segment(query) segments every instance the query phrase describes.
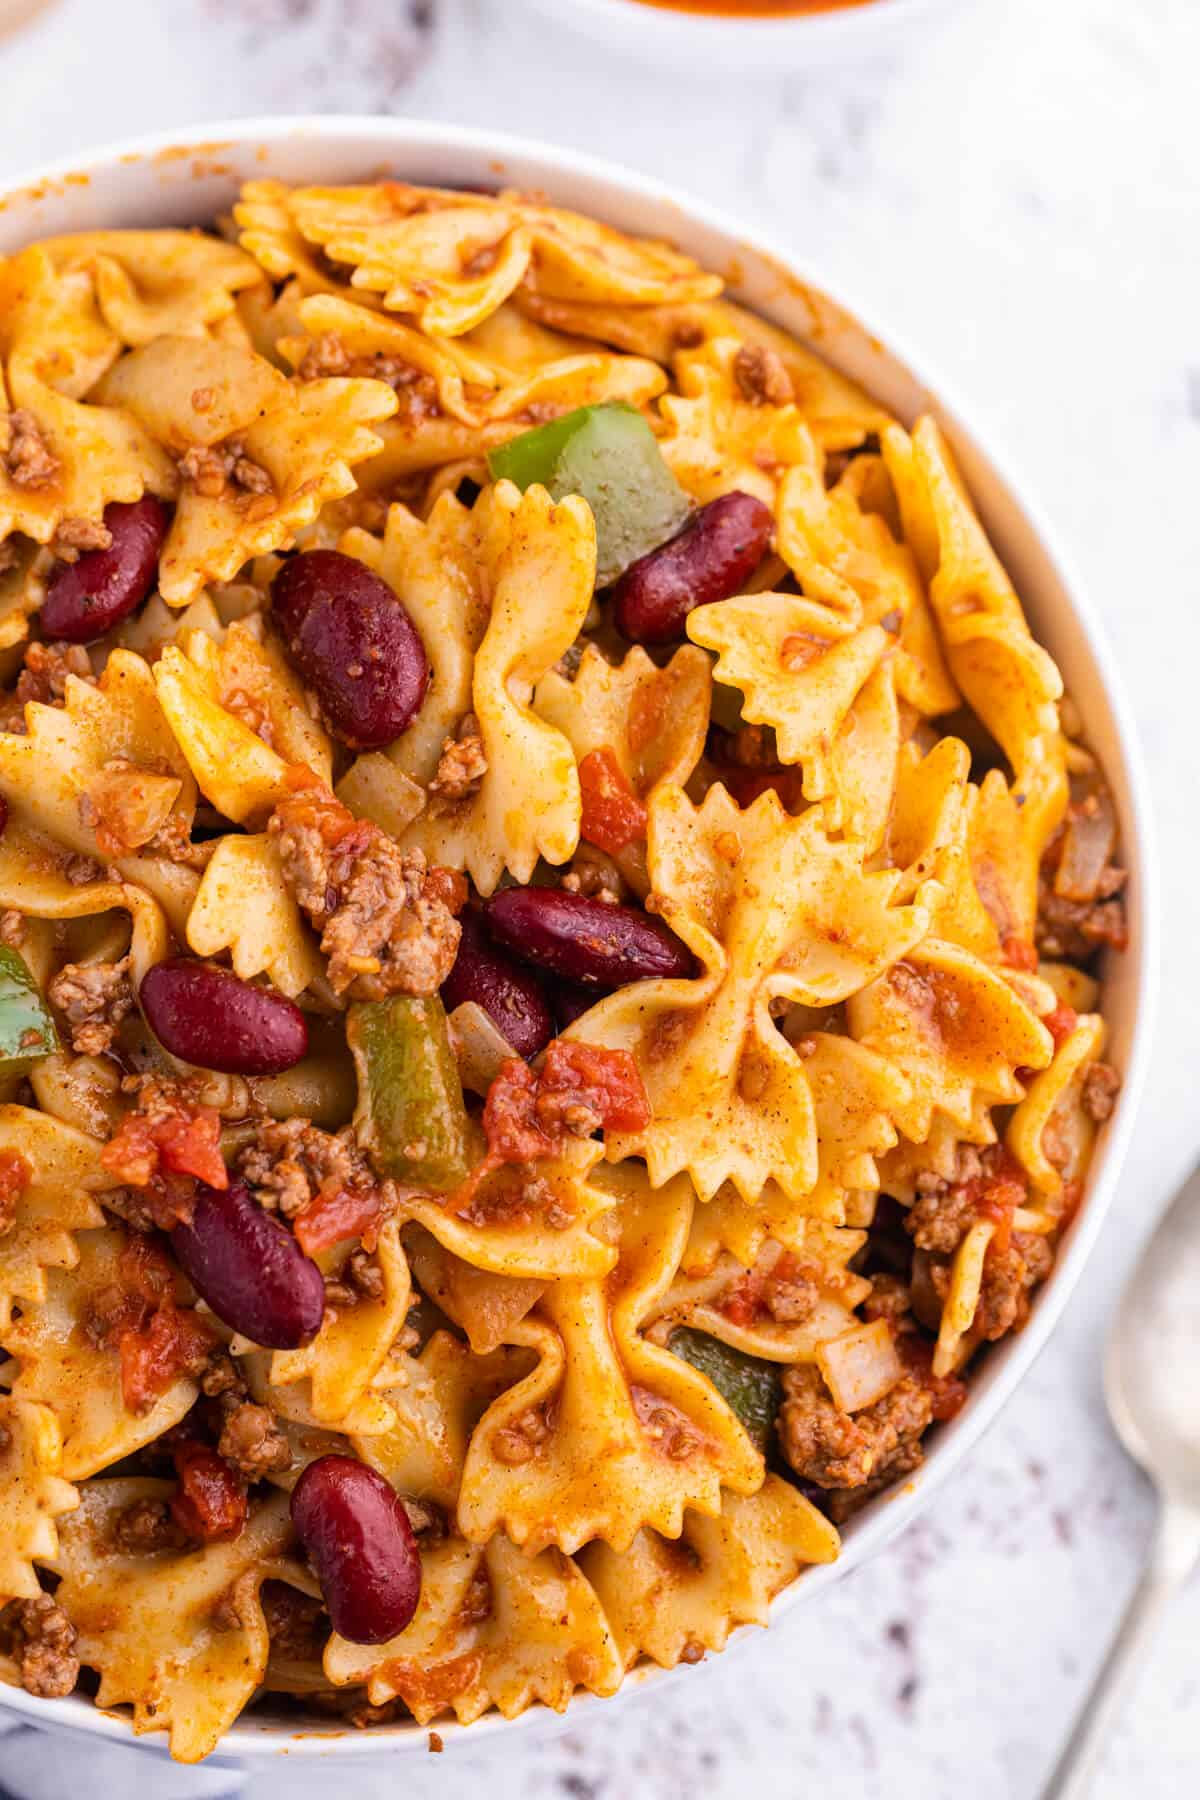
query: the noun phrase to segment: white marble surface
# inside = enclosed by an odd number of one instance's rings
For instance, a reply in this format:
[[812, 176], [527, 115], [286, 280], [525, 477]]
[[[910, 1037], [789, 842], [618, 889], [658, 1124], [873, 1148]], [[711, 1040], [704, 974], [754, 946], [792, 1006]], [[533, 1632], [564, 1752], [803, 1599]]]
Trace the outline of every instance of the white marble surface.
[[[1006, 447], [1066, 539], [1119, 651], [1152, 766], [1165, 873], [1167, 977], [1154, 1067], [1122, 1195], [1088, 1275], [1053, 1343], [974, 1459], [892, 1551], [828, 1593], [787, 1628], [652, 1700], [616, 1709], [546, 1745], [480, 1761], [446, 1758], [398, 1771], [326, 1771], [347, 1796], [461, 1800], [485, 1784], [491, 1800], [657, 1800], [701, 1791], [712, 1800], [781, 1800], [808, 1791], [854, 1800], [920, 1791], [924, 1800], [1024, 1800], [1035, 1795], [1134, 1576], [1151, 1518], [1146, 1487], [1117, 1451], [1101, 1410], [1097, 1361], [1107, 1315], [1141, 1235], [1200, 1149], [1200, 1034], [1196, 1033], [1197, 671], [1200, 666], [1200, 182], [1200, 6], [1182, 0], [963, 0], [898, 60], [754, 84], [688, 82], [614, 58], [528, 15], [515, 0], [436, 0], [436, 45], [413, 77], [408, 5], [394, 0], [65, 0], [56, 19], [1, 54], [0, 175], [119, 133], [253, 110], [392, 110], [504, 126], [590, 148], [659, 174], [765, 224], [928, 356], [985, 438]], [[1194, 1795], [1200, 1783], [1200, 1591], [1175, 1611], [1100, 1781], [1099, 1797]], [[254, 1800], [290, 1794], [286, 1768], [253, 1783]], [[175, 1790], [157, 1764], [141, 1764], [138, 1784], [158, 1796]], [[40, 1773], [30, 1792], [67, 1791]]]

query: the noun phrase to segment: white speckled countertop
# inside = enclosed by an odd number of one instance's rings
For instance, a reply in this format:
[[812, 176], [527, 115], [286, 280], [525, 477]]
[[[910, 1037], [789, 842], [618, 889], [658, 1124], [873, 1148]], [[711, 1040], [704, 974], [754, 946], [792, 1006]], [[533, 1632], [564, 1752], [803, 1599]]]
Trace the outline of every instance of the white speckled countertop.
[[[547, 1743], [490, 1758], [322, 1771], [306, 1794], [334, 1785], [350, 1799], [463, 1800], [485, 1788], [490, 1800], [784, 1799], [810, 1792], [841, 1800], [919, 1793], [928, 1800], [1033, 1800], [1133, 1579], [1151, 1518], [1147, 1489], [1116, 1448], [1102, 1411], [1097, 1362], [1108, 1312], [1143, 1233], [1200, 1148], [1200, 1046], [1196, 936], [1200, 571], [1200, 5], [1182, 0], [959, 0], [935, 33], [920, 32], [897, 60], [758, 83], [688, 82], [614, 58], [501, 0], [65, 0], [55, 17], [0, 53], [0, 175], [118, 134], [245, 111], [389, 110], [502, 126], [588, 148], [672, 179], [769, 229], [927, 355], [985, 440], [1005, 447], [1063, 536], [1119, 651], [1150, 761], [1164, 862], [1167, 954], [1161, 1025], [1151, 1079], [1121, 1197], [1063, 1326], [981, 1450], [892, 1549], [772, 1634], [651, 1699], [617, 1707]], [[1194, 1795], [1200, 1787], [1200, 1591], [1174, 1611], [1138, 1699], [1113, 1744], [1097, 1800]], [[163, 1764], [87, 1748], [88, 1791], [168, 1795], [181, 1791]], [[18, 1783], [35, 1800], [81, 1790], [64, 1762]], [[288, 1800], [301, 1786], [277, 1764], [250, 1785], [251, 1800]], [[436, 16], [433, 48], [418, 23]]]

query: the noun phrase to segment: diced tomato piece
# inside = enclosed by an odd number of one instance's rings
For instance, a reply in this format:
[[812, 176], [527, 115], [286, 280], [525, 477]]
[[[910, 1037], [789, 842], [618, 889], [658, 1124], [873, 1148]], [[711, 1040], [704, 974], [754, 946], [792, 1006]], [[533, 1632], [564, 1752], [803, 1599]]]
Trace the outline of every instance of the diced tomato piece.
[[374, 1248], [381, 1212], [381, 1196], [378, 1189], [371, 1187], [338, 1186], [321, 1189], [296, 1216], [293, 1222], [294, 1233], [303, 1250], [311, 1255], [352, 1237], [360, 1237], [368, 1250]]
[[1052, 1036], [1056, 1051], [1068, 1039], [1078, 1024], [1078, 1015], [1074, 1009], [1064, 1003], [1060, 1003], [1053, 1011], [1041, 1020]]
[[1006, 1149], [985, 1152], [985, 1173], [970, 1184], [974, 1189], [974, 1204], [977, 1217], [993, 1221], [996, 1229], [988, 1247], [989, 1254], [1003, 1254], [1010, 1246], [1014, 1211], [1028, 1202], [1028, 1185], [1023, 1170]]
[[934, 1421], [945, 1422], [953, 1418], [960, 1412], [968, 1397], [967, 1384], [955, 1375], [937, 1377], [932, 1373], [933, 1344], [917, 1332], [907, 1331], [896, 1334], [894, 1339], [899, 1356], [909, 1372], [930, 1394]]
[[171, 1502], [171, 1512], [176, 1524], [191, 1537], [202, 1543], [235, 1536], [241, 1531], [249, 1512], [245, 1486], [229, 1463], [213, 1449], [190, 1439], [175, 1446], [173, 1456], [179, 1487]]
[[518, 1058], [506, 1061], [489, 1089], [482, 1119], [489, 1150], [486, 1166], [493, 1169], [504, 1162], [524, 1162], [554, 1156], [579, 1119], [591, 1114], [598, 1129], [625, 1131], [640, 1130], [649, 1122], [650, 1110], [640, 1072], [633, 1054], [556, 1038], [549, 1047], [537, 1073]]
[[1027, 940], [1011, 934], [1003, 938], [1001, 946], [1001, 958], [1009, 967], [1026, 972], [1036, 972], [1039, 959], [1035, 945]]
[[632, 788], [611, 748], [606, 746], [586, 754], [579, 766], [582, 801], [581, 835], [587, 841], [611, 855], [617, 855], [630, 844], [645, 838], [647, 829], [647, 811]]
[[169, 1299], [140, 1323], [123, 1328], [118, 1336], [123, 1401], [129, 1412], [143, 1414], [181, 1375], [198, 1373], [217, 1341], [215, 1333], [194, 1310], [177, 1308]]

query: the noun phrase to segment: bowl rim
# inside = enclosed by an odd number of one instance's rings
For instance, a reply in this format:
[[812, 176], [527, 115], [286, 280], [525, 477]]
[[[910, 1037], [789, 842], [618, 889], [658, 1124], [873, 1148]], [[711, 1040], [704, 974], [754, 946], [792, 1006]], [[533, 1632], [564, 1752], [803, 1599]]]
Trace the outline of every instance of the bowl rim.
[[[479, 157], [485, 169], [505, 162], [545, 164], [546, 172], [595, 184], [678, 218], [681, 237], [708, 231], [734, 248], [751, 250], [787, 279], [849, 319], [917, 383], [955, 436], [960, 434], [991, 473], [1061, 590], [1067, 635], [1080, 639], [1096, 670], [1114, 728], [1114, 741], [1128, 800], [1121, 845], [1137, 897], [1136, 924], [1129, 951], [1131, 1030], [1120, 1101], [1101, 1143], [1086, 1197], [1025, 1328], [991, 1356], [974, 1383], [971, 1404], [935, 1440], [921, 1469], [898, 1490], [882, 1495], [858, 1516], [836, 1563], [811, 1567], [770, 1603], [773, 1627], [830, 1583], [845, 1577], [898, 1536], [978, 1444], [1036, 1360], [1057, 1324], [1102, 1229], [1126, 1156], [1148, 1067], [1158, 988], [1160, 908], [1154, 817], [1142, 747], [1114, 653], [1052, 526], [997, 448], [990, 426], [985, 437], [961, 424], [942, 381], [930, 377], [928, 355], [913, 354], [903, 334], [877, 330], [875, 320], [765, 230], [748, 231], [728, 213], [671, 185], [607, 159], [520, 135], [438, 121], [353, 114], [295, 114], [212, 121], [123, 138], [0, 181], [0, 217], [26, 203], [35, 219], [38, 201], [70, 192], [100, 173], [113, 177], [144, 164], [194, 162], [196, 174], [210, 173], [222, 150], [284, 146], [295, 139], [346, 147], [367, 138], [380, 155], [445, 151]], [[242, 1716], [205, 1762], [208, 1768], [271, 1757], [392, 1756], [427, 1750], [429, 1730], [410, 1721], [359, 1731], [311, 1719], [285, 1723]], [[446, 1719], [432, 1722], [447, 1751], [485, 1750], [497, 1736], [531, 1742], [594, 1718], [598, 1708], [654, 1690], [683, 1676], [685, 1664], [667, 1671], [645, 1661], [629, 1671], [614, 1697], [575, 1693], [564, 1715], [537, 1703], [511, 1720], [492, 1710], [467, 1727]], [[0, 1683], [0, 1708], [44, 1728], [100, 1737], [166, 1756], [164, 1735], [134, 1736], [129, 1715], [102, 1711], [80, 1696], [48, 1701]], [[720, 1662], [755, 1639], [750, 1626], [734, 1629]]]

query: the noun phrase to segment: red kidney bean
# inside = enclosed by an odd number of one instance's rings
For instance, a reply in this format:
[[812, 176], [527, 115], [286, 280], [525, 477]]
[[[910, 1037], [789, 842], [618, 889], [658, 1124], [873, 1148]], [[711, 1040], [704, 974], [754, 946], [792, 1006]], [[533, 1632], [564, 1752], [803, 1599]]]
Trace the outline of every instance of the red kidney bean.
[[270, 990], [250, 985], [221, 967], [176, 956], [151, 967], [138, 990], [140, 1005], [153, 1033], [171, 1054], [203, 1068], [248, 1076], [278, 1074], [295, 1066], [308, 1052], [308, 1028], [303, 1012], [290, 1000]]
[[684, 637], [686, 617], [697, 606], [727, 599], [741, 590], [767, 552], [774, 521], [770, 509], [759, 499], [739, 490], [718, 497], [700, 509], [677, 536], [630, 565], [613, 589], [613, 620], [624, 637], [638, 644], [665, 644]]
[[335, 550], [310, 550], [286, 560], [272, 583], [272, 610], [293, 665], [317, 695], [327, 726], [340, 741], [355, 749], [379, 748], [394, 741], [407, 728], [422, 704], [430, 674], [424, 645], [405, 607], [389, 585], [360, 561]]
[[532, 971], [518, 963], [491, 942], [475, 912], [465, 912], [460, 919], [462, 933], [456, 961], [440, 992], [447, 1011], [471, 1000], [481, 1006], [520, 1057], [531, 1058], [555, 1035], [554, 1021], [541, 984]]
[[304, 1254], [294, 1236], [279, 1219], [263, 1210], [240, 1180], [222, 1191], [199, 1184], [192, 1222], [172, 1229], [170, 1236], [175, 1256], [196, 1289], [223, 1322], [265, 1348], [294, 1349], [311, 1339], [320, 1328], [324, 1311], [324, 1280], [318, 1265]]
[[638, 980], [689, 976], [695, 963], [687, 948], [666, 925], [635, 908], [609, 904], [598, 899], [551, 888], [528, 887], [503, 890], [486, 902], [483, 911], [488, 932], [508, 950], [538, 967], [587, 986], [614, 989]]
[[80, 643], [93, 642], [135, 610], [147, 596], [156, 579], [160, 552], [170, 525], [170, 515], [161, 502], [148, 494], [133, 504], [111, 503], [104, 511], [104, 522], [113, 537], [109, 549], [84, 552], [74, 564], [59, 564], [50, 577], [40, 616], [42, 630], [48, 638]]
[[379, 1472], [350, 1456], [330, 1454], [311, 1462], [297, 1481], [291, 1497], [291, 1519], [315, 1570], [336, 1633], [359, 1645], [383, 1643], [407, 1628], [418, 1608], [422, 1576], [421, 1560], [409, 1519], [399, 1495]]

